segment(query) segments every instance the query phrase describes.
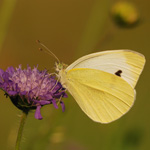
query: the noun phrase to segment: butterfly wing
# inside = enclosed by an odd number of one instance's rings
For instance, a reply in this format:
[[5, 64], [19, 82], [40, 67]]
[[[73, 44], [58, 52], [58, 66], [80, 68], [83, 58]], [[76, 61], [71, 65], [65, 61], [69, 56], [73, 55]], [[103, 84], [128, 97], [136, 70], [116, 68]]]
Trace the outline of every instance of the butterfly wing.
[[66, 71], [67, 71], [74, 68], [88, 68], [101, 70], [109, 73], [118, 75], [119, 76], [126, 81], [134, 88], [143, 69], [145, 63], [145, 59], [143, 55], [134, 51], [128, 50], [114, 50], [110, 51], [107, 51], [95, 53], [88, 55], [82, 57], [77, 60], [69, 66], [67, 67]]
[[121, 78], [115, 75], [102, 71], [94, 69], [88, 69], [84, 68], [82, 69], [71, 69], [71, 70], [67, 72], [66, 77], [67, 80], [65, 84], [68, 90], [77, 102], [83, 111], [93, 120], [97, 122], [106, 123], [112, 122], [113, 121], [119, 118], [127, 112], [132, 106], [134, 102], [135, 96], [134, 89], [125, 81]]

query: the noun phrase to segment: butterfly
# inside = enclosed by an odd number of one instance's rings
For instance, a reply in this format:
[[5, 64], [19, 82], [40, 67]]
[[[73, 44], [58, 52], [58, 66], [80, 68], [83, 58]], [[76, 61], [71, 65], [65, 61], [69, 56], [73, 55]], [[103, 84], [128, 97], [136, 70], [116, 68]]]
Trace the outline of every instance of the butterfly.
[[137, 52], [130, 50], [109, 50], [107, 51], [99, 52], [87, 55], [80, 58], [67, 67], [61, 63], [56, 63], [56, 69], [58, 72], [58, 76], [63, 87], [66, 88], [76, 101], [85, 114], [94, 121], [101, 123], [109, 123], [119, 118], [128, 112], [133, 105], [136, 97], [136, 93], [135, 89], [134, 89], [145, 64], [145, 57], [141, 54]]

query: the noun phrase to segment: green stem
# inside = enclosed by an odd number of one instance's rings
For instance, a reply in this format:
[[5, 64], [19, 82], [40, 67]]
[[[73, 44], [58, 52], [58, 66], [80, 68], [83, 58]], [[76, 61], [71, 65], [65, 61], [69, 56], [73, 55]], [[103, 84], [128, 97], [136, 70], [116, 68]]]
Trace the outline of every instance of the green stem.
[[19, 150], [22, 136], [23, 130], [24, 125], [28, 114], [27, 110], [26, 113], [24, 110], [21, 117], [20, 125], [17, 138], [16, 143], [15, 150]]

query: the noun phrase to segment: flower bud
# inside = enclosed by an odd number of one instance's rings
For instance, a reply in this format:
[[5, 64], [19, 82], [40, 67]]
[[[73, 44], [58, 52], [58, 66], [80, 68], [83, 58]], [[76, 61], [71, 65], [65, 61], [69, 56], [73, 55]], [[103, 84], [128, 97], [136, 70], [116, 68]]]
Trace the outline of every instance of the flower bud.
[[112, 6], [111, 13], [112, 16], [114, 20], [119, 26], [123, 26], [130, 27], [136, 24], [139, 20], [139, 15], [137, 10], [134, 5], [128, 2], [122, 1], [120, 2], [119, 2]]

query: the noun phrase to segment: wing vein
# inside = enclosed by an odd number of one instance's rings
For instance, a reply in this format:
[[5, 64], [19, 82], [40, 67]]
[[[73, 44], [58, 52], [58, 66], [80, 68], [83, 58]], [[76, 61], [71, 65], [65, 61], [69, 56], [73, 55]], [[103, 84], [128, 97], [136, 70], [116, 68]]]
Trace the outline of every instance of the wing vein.
[[[83, 82], [79, 82], [80, 84], [88, 86], [88, 87], [99, 91], [106, 92], [106, 93], [115, 97], [118, 99], [119, 99], [125, 104], [128, 106], [130, 106], [130, 105], [126, 103], [121, 99], [115, 95], [111, 94], [110, 92], [99, 89], [95, 87], [91, 87], [93, 86], [86, 84], [81, 83]], [[120, 91], [131, 97], [132, 97], [134, 96], [127, 94], [129, 93], [125, 93], [124, 91], [118, 90]]]

